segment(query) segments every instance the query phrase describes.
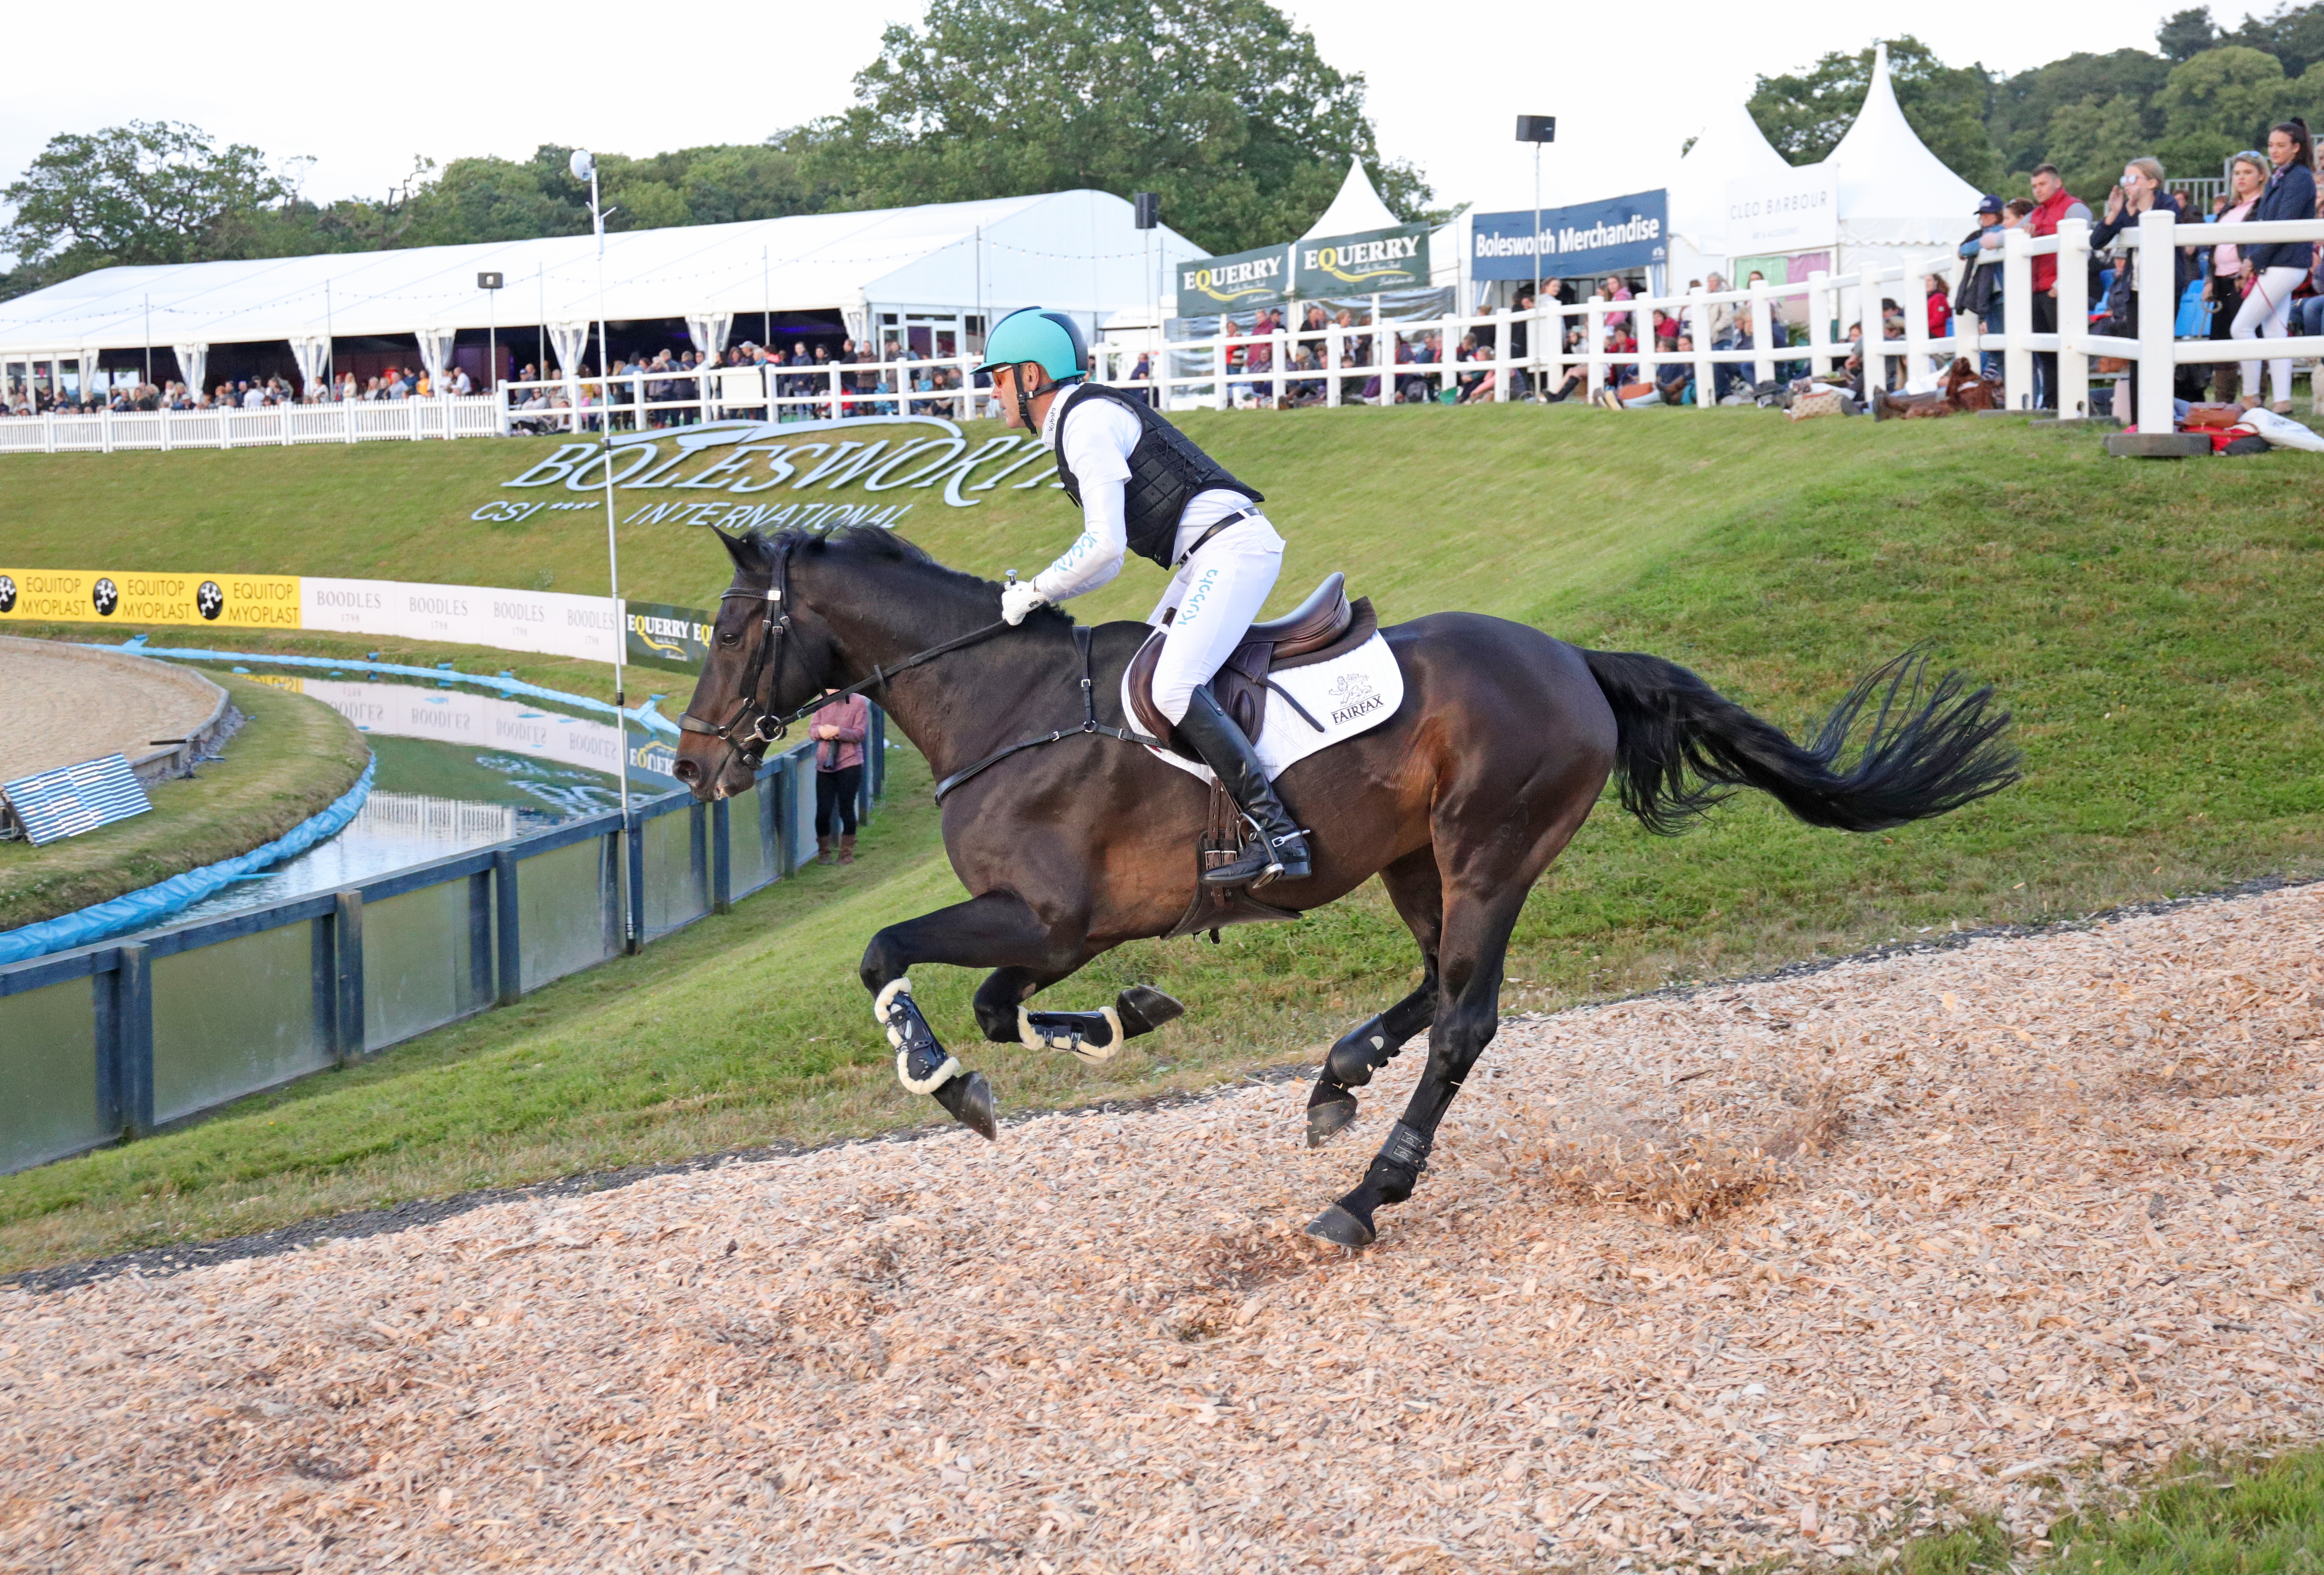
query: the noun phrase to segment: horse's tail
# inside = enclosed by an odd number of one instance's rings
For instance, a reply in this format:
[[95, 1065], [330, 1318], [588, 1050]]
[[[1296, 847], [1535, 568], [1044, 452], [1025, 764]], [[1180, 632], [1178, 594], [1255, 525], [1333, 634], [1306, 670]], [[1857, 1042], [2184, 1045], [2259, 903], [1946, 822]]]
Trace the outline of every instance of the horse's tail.
[[[1946, 813], [1999, 790], [2019, 779], [2019, 755], [2003, 739], [2011, 715], [1988, 710], [1991, 686], [1968, 691], [1965, 678], [1950, 670], [1928, 686], [1925, 657], [1910, 650], [1858, 681], [1804, 746], [1720, 694], [1696, 674], [1666, 660], [1643, 654], [1583, 650], [1587, 663], [1611, 706], [1618, 723], [1617, 769], [1623, 806], [1656, 834], [1674, 834], [1741, 786], [1766, 790], [1798, 819], [1822, 827], [1865, 833]], [[1837, 763], [1860, 714], [1877, 692], [1879, 704], [1859, 756], [1843, 770]]]

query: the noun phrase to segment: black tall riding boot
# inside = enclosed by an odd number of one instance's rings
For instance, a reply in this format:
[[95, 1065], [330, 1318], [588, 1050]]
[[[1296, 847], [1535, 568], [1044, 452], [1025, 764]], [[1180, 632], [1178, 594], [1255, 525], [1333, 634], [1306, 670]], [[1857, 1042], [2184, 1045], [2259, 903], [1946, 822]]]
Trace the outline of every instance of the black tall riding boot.
[[1271, 785], [1249, 740], [1205, 686], [1195, 688], [1178, 732], [1216, 775], [1228, 795], [1259, 831], [1235, 861], [1204, 872], [1202, 881], [1212, 886], [1262, 886], [1277, 879], [1304, 880], [1310, 872], [1310, 856], [1304, 833], [1293, 821]]

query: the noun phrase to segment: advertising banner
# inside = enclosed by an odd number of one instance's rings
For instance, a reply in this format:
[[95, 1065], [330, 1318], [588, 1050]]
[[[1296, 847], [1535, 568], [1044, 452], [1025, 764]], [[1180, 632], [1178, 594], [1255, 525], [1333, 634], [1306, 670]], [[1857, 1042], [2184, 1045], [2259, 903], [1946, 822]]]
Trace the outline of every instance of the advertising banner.
[[484, 587], [309, 577], [300, 582], [302, 628], [484, 646], [508, 650], [559, 655], [612, 663], [619, 626], [609, 598]]
[[1430, 278], [1429, 226], [1411, 225], [1345, 235], [1300, 241], [1296, 246], [1296, 293], [1305, 299], [1369, 293], [1374, 291], [1427, 287]]
[[0, 622], [46, 622], [209, 624], [235, 628], [298, 629], [300, 622], [300, 579], [296, 576], [106, 570], [0, 569]]
[[630, 661], [698, 672], [708, 657], [715, 614], [707, 610], [624, 600], [627, 656]]
[[1780, 175], [1730, 180], [1728, 184], [1726, 248], [1730, 255], [1791, 253], [1833, 246], [1837, 241], [1837, 195], [1835, 176], [1821, 166], [1794, 170]]
[[1664, 263], [1667, 259], [1667, 205], [1665, 190], [1657, 189], [1595, 202], [1541, 209], [1539, 233], [1536, 235], [1534, 210], [1474, 215], [1471, 223], [1471, 277], [1479, 280], [1532, 280], [1537, 272], [1545, 279], [1582, 277]]
[[1181, 317], [1210, 315], [1224, 309], [1271, 304], [1285, 299], [1289, 290], [1287, 269], [1291, 247], [1275, 246], [1180, 265], [1177, 313]]

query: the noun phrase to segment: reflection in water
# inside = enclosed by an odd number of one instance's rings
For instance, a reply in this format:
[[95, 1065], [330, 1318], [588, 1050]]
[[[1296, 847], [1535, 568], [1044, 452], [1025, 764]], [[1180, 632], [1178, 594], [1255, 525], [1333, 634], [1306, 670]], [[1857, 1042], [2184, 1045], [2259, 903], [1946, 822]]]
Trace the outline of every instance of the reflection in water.
[[266, 871], [244, 879], [168, 919], [171, 926], [349, 885], [619, 806], [619, 779], [608, 769], [627, 745], [636, 800], [667, 790], [676, 784], [650, 769], [669, 751], [647, 735], [527, 704], [415, 685], [362, 683], [253, 674], [265, 683], [321, 698], [357, 724], [373, 744], [377, 766], [373, 791], [361, 812], [337, 837]]

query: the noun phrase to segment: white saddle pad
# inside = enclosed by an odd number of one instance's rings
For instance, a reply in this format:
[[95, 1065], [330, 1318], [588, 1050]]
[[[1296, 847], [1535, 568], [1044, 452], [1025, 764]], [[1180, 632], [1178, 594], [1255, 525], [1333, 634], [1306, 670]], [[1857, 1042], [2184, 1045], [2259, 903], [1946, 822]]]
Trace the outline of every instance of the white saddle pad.
[[[1308, 756], [1380, 725], [1397, 711], [1405, 692], [1401, 670], [1385, 639], [1376, 631], [1367, 641], [1342, 656], [1328, 661], [1272, 673], [1271, 681], [1283, 692], [1269, 694], [1261, 734], [1253, 743], [1270, 780]], [[1213, 776], [1207, 767], [1165, 750], [1150, 750], [1157, 757], [1208, 783]], [[1122, 698], [1124, 714], [1132, 716], [1125, 673]], [[1288, 693], [1321, 729], [1285, 701]]]

